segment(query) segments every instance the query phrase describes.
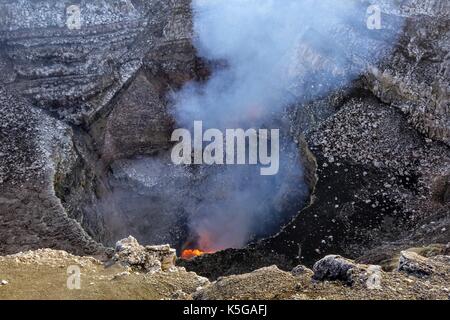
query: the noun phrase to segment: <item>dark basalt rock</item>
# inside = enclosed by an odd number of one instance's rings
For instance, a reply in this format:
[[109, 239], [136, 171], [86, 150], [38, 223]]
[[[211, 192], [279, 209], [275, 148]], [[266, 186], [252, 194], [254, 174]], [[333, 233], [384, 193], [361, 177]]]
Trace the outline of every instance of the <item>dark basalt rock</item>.
[[349, 285], [353, 284], [354, 280], [352, 275], [354, 269], [358, 267], [351, 261], [339, 256], [331, 255], [320, 260], [314, 264], [313, 269], [314, 274], [313, 277], [314, 280], [323, 281], [327, 280], [332, 281], [338, 280], [343, 282]]

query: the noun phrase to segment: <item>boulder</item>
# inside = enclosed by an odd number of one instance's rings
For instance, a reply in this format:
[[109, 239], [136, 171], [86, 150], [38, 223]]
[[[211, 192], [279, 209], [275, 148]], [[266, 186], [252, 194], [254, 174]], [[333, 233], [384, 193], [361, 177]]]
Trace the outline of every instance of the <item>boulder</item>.
[[341, 281], [349, 285], [353, 284], [354, 280], [353, 274], [353, 270], [357, 268], [357, 265], [353, 261], [349, 260], [337, 255], [329, 255], [320, 260], [314, 264], [313, 269], [314, 274], [313, 277], [314, 280], [323, 281], [329, 280], [330, 281]]
[[150, 272], [169, 271], [170, 269], [175, 267], [176, 254], [176, 250], [171, 248], [169, 245], [149, 246], [141, 246], [134, 237], [130, 236], [128, 238], [120, 240], [116, 244], [114, 256], [112, 258], [113, 263], [119, 263], [123, 265], [128, 266], [137, 271]]
[[426, 277], [432, 275], [434, 272], [434, 267], [430, 260], [430, 259], [421, 256], [414, 252], [402, 251], [400, 257], [398, 271], [406, 273], [413, 276], [420, 277]]

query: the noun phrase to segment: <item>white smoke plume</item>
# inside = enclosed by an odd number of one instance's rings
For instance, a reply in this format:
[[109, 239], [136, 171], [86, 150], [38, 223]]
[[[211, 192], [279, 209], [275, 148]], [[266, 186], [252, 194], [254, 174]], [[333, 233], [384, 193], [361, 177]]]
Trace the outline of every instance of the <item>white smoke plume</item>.
[[[364, 66], [355, 64], [359, 61], [376, 62], [379, 49], [371, 42], [360, 42], [351, 36], [368, 32], [366, 22], [368, 4], [364, 5], [360, 1], [346, 0], [193, 0], [195, 44], [201, 57], [211, 61], [222, 61], [227, 65], [223, 68], [215, 71], [211, 79], [205, 84], [190, 83], [177, 96], [177, 118], [181, 124], [191, 123], [193, 119], [211, 121], [211, 125], [226, 124], [235, 125], [252, 116], [256, 109], [265, 114], [279, 111], [282, 106], [299, 96], [311, 96], [310, 91], [322, 94], [353, 79]], [[305, 87], [295, 87], [300, 81]]]
[[[195, 45], [201, 57], [217, 66], [208, 80], [203, 83], [191, 82], [174, 95], [174, 115], [180, 128], [190, 128], [195, 120], [201, 120], [209, 128], [242, 128], [272, 126], [282, 118], [282, 110], [288, 105], [325, 95], [331, 91], [347, 84], [358, 76], [367, 64], [376, 63], [386, 52], [380, 52], [376, 41], [369, 41], [367, 25], [367, 3], [350, 0], [193, 0]], [[191, 233], [199, 237], [198, 243], [206, 249], [214, 250], [245, 245], [265, 224], [260, 222], [277, 218], [277, 211], [273, 203], [280, 194], [283, 183], [295, 176], [299, 190], [305, 190], [302, 181], [302, 169], [296, 154], [298, 149], [286, 138], [281, 163], [285, 166], [277, 178], [262, 178], [244, 171], [249, 169], [230, 167], [211, 173], [196, 192], [201, 192], [204, 198], [190, 218]], [[210, 195], [223, 191], [223, 197], [212, 196], [207, 200]], [[305, 193], [292, 194], [291, 201]], [[383, 43], [394, 40], [384, 35]], [[228, 189], [222, 190], [225, 185]]]

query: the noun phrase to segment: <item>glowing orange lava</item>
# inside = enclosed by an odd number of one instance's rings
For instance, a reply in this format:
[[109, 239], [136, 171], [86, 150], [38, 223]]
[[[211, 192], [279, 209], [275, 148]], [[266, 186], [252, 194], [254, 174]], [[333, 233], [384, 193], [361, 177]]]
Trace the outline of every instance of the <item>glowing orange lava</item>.
[[210, 253], [211, 252], [206, 252], [199, 249], [186, 249], [182, 251], [182, 253], [181, 258], [184, 259], [188, 260], [192, 259], [196, 257], [202, 256], [202, 255]]

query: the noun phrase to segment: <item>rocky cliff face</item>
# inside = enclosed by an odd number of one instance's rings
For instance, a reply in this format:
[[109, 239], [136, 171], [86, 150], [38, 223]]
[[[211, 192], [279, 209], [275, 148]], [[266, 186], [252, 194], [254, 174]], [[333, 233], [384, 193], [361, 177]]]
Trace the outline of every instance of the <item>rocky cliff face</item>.
[[55, 173], [59, 170], [70, 171], [73, 161], [76, 157], [71, 139], [72, 131], [70, 127], [54, 119], [41, 110], [35, 108], [29, 103], [16, 96], [11, 95], [0, 88], [0, 111], [2, 122], [1, 128], [0, 187], [1, 240], [0, 251], [5, 252], [16, 252], [23, 249], [45, 247], [64, 247], [74, 252], [96, 253], [102, 247], [87, 235], [78, 222], [69, 218], [59, 199], [55, 195], [54, 185]]
[[[173, 204], [162, 204], [154, 200], [160, 191], [148, 179], [128, 170], [130, 163], [148, 166], [139, 159], [167, 152], [173, 121], [170, 116], [168, 94], [190, 80], [201, 80], [208, 77], [210, 63], [198, 58], [192, 44], [190, 2], [186, 0], [153, 1], [75, 1], [81, 10], [81, 28], [69, 27], [71, 1], [4, 1], [0, 2], [0, 217], [0, 253], [8, 253], [44, 247], [63, 249], [76, 253], [91, 254], [105, 251], [103, 246], [131, 233], [138, 237], [146, 233], [146, 241], [156, 243], [170, 242], [175, 245], [183, 233], [183, 215], [167, 215]], [[381, 5], [385, 24], [381, 32], [361, 33], [349, 26], [337, 31], [347, 34], [350, 42], [369, 42], [380, 50], [380, 56], [388, 50], [385, 33], [397, 35], [398, 43], [381, 63], [371, 64], [352, 56], [346, 57], [365, 72], [352, 84], [324, 98], [310, 101], [304, 96], [298, 96], [300, 102], [290, 107], [286, 116], [290, 121], [290, 130], [306, 156], [308, 185], [315, 190], [309, 206], [275, 236], [242, 250], [231, 250], [183, 263], [203, 274], [213, 278], [226, 273], [239, 273], [275, 263], [286, 269], [301, 263], [309, 265], [329, 253], [340, 253], [353, 258], [380, 259], [379, 252], [420, 243], [448, 242], [450, 238], [449, 201], [450, 187], [449, 40], [450, 28], [448, 0], [427, 1], [405, 0], [396, 8], [388, 1], [371, 1]], [[291, 94], [303, 93], [302, 63], [309, 63], [329, 72], [350, 73], [322, 56], [307, 40], [299, 46], [297, 61], [293, 63]], [[171, 181], [175, 186], [186, 179], [171, 170]], [[403, 18], [405, 26], [398, 31], [391, 22]], [[156, 172], [167, 169], [152, 165], [149, 170]]]
[[51, 247], [66, 248], [76, 252], [93, 252], [102, 247], [90, 238], [104, 239], [103, 217], [92, 209], [92, 216], [80, 208], [96, 201], [96, 193], [109, 191], [101, 182], [103, 173], [114, 160], [152, 152], [167, 146], [170, 123], [164, 107], [166, 87], [169, 83], [174, 86], [193, 77], [198, 62], [190, 43], [190, 10], [188, 1], [79, 1], [81, 28], [72, 28], [66, 24], [71, 20], [71, 1], [3, 1], [0, 5], [0, 62], [2, 107], [2, 155], [1, 159], [2, 197], [0, 212], [2, 216], [2, 252], [13, 252], [25, 248]]
[[398, 108], [407, 115], [408, 121], [421, 133], [432, 139], [443, 142], [449, 145], [450, 128], [449, 117], [449, 90], [450, 38], [448, 13], [450, 9], [450, 3], [443, 1], [426, 1], [419, 4], [414, 1], [406, 1], [399, 12], [387, 10], [390, 14], [397, 14], [405, 17], [405, 27], [396, 50], [392, 56], [381, 66], [370, 69], [366, 79], [368, 86], [373, 93], [384, 102]]
[[70, 10], [72, 1], [46, 1], [42, 2], [22, 1], [3, 1], [1, 5], [3, 19], [0, 26], [2, 43], [2, 75], [7, 88], [13, 88], [32, 101], [36, 105], [54, 113], [59, 118], [75, 124], [89, 123], [136, 74], [143, 64], [143, 59], [152, 49], [188, 38], [189, 23], [182, 25], [185, 30], [181, 30], [177, 20], [178, 8], [186, 7], [186, 2], [148, 1], [96, 1], [92, 2], [78, 1], [80, 27], [73, 29], [67, 24], [72, 21]]

